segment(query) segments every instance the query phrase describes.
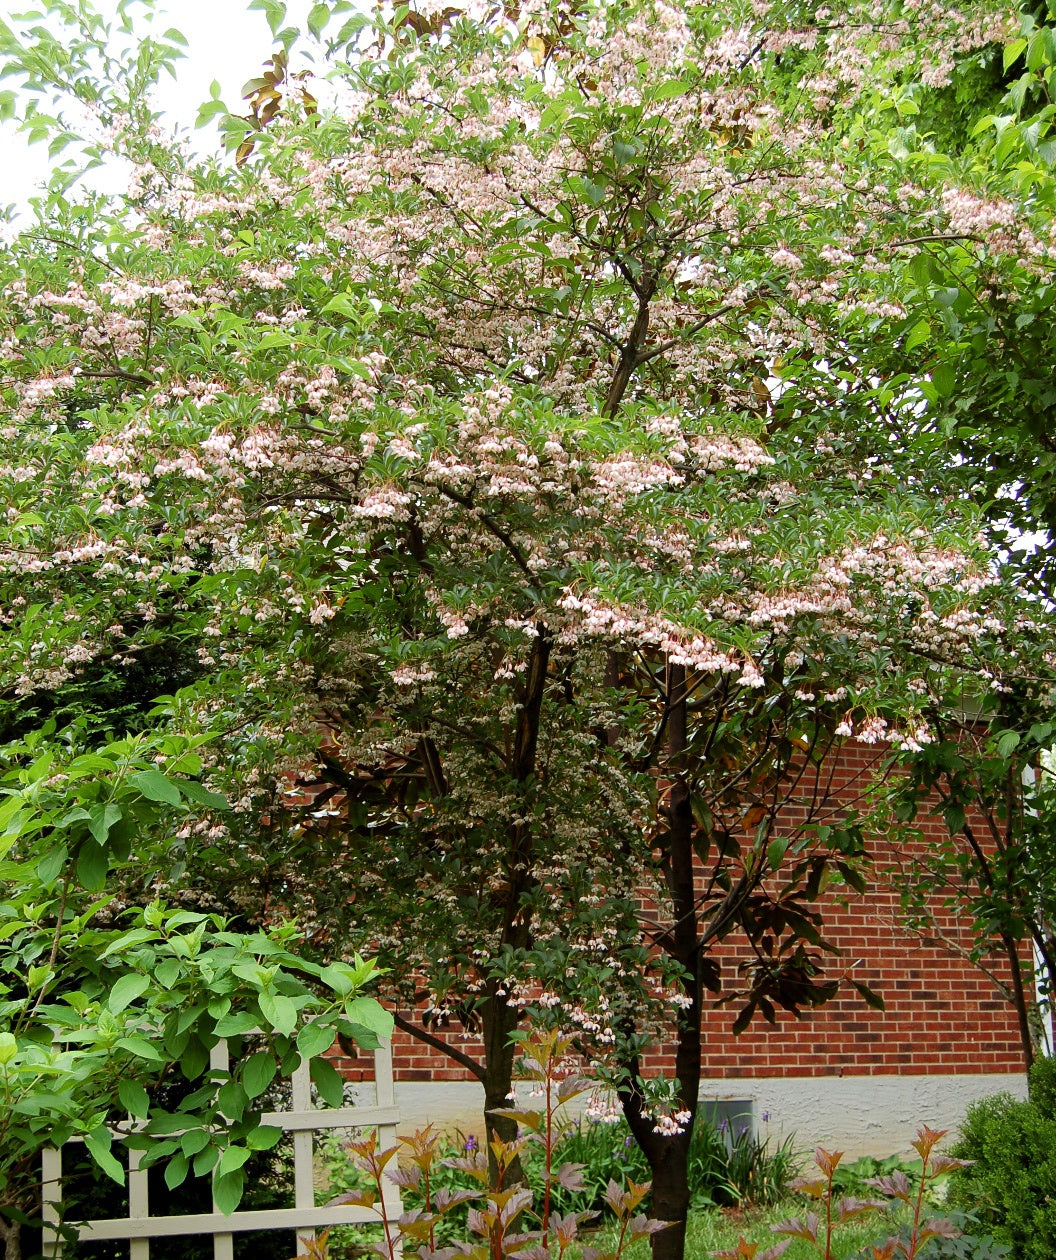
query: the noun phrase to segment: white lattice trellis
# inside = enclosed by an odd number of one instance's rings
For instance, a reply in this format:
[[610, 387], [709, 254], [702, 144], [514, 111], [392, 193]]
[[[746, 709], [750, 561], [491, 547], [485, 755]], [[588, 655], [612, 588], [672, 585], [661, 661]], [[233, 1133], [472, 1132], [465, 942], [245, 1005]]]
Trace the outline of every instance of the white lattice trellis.
[[[234, 1233], [252, 1230], [292, 1230], [302, 1239], [319, 1227], [377, 1221], [376, 1215], [369, 1209], [354, 1206], [316, 1207], [314, 1180], [314, 1134], [322, 1130], [377, 1127], [381, 1146], [394, 1145], [398, 1115], [394, 1093], [391, 1046], [386, 1042], [374, 1052], [376, 1103], [374, 1107], [316, 1108], [312, 1104], [309, 1069], [306, 1062], [292, 1075], [291, 1110], [264, 1114], [262, 1124], [279, 1127], [292, 1135], [294, 1154], [294, 1207], [288, 1208], [238, 1211], [226, 1216], [215, 1208], [209, 1213], [162, 1217], [150, 1217], [147, 1172], [139, 1168], [140, 1152], [131, 1149], [128, 1179], [129, 1213], [127, 1217], [87, 1221], [68, 1221], [83, 1239], [128, 1241], [130, 1260], [150, 1260], [150, 1238], [195, 1235], [212, 1235], [214, 1260], [234, 1260]], [[61, 1217], [62, 1150], [48, 1147], [43, 1154], [43, 1252], [46, 1260], [58, 1260], [62, 1253], [62, 1241], [56, 1229]], [[212, 1050], [210, 1067], [225, 1072], [229, 1065], [227, 1045], [223, 1040]], [[385, 1184], [386, 1209], [396, 1218], [402, 1211], [398, 1186]]]

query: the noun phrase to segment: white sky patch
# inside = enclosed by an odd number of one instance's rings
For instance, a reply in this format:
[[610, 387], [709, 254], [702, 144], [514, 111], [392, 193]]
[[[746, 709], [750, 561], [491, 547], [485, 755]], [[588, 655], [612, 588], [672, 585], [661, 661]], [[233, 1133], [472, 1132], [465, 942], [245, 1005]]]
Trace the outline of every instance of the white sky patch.
[[[162, 75], [156, 97], [168, 123], [193, 130], [199, 106], [210, 97], [210, 84], [215, 80], [220, 83], [221, 97], [233, 112], [240, 112], [241, 90], [246, 81], [257, 76], [277, 46], [262, 12], [248, 10], [248, 0], [168, 0], [149, 23], [141, 18], [142, 34], [160, 34], [174, 26], [188, 40], [184, 58], [176, 63], [177, 79]], [[19, 212], [24, 211], [30, 198], [40, 191], [54, 163], [48, 155], [46, 142], [31, 145], [13, 123], [0, 124], [0, 208], [14, 204]], [[90, 175], [92, 186], [116, 192], [124, 187], [125, 172], [103, 169]], [[306, 17], [312, 0], [287, 0], [287, 24], [306, 29]], [[204, 151], [221, 147], [214, 122], [192, 136], [195, 147]], [[98, 9], [108, 18], [116, 10], [116, 0], [96, 0]], [[8, 80], [3, 86], [14, 86], [14, 80]]]

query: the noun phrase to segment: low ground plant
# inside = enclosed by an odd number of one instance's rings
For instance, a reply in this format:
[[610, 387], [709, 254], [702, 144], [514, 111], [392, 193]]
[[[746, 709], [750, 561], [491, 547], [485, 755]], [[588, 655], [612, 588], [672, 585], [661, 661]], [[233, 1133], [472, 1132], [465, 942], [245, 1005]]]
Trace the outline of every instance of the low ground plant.
[[850, 1163], [840, 1162], [833, 1175], [833, 1190], [842, 1195], [869, 1197], [873, 1183], [876, 1178], [902, 1172], [912, 1185], [918, 1185], [923, 1166], [921, 1159], [910, 1159], [898, 1153], [886, 1157], [864, 1156]]
[[794, 1137], [790, 1135], [775, 1145], [769, 1137], [757, 1135], [748, 1123], [728, 1127], [705, 1125], [698, 1122], [693, 1135], [690, 1157], [691, 1184], [695, 1207], [712, 1203], [719, 1206], [758, 1207], [773, 1205], [785, 1199], [803, 1158], [795, 1149]]
[[[556, 1137], [554, 1157], [558, 1162], [579, 1165], [582, 1188], [571, 1190], [559, 1185], [554, 1187], [553, 1201], [558, 1211], [592, 1211], [604, 1217], [609, 1211], [605, 1196], [610, 1181], [625, 1188], [632, 1182], [641, 1183], [649, 1181], [649, 1165], [625, 1123], [609, 1124], [580, 1119], [560, 1129]], [[534, 1143], [525, 1150], [522, 1161], [530, 1183], [537, 1184], [545, 1171], [543, 1148]]]

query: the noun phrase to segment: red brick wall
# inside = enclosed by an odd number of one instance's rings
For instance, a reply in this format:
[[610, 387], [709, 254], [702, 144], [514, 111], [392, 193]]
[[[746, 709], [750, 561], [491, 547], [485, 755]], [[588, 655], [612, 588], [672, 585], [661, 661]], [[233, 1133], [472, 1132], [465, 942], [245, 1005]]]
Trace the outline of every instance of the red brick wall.
[[[705, 1010], [703, 1068], [705, 1077], [724, 1078], [895, 1074], [1018, 1073], [1024, 1070], [1015, 1016], [987, 976], [948, 947], [922, 941], [902, 925], [897, 893], [883, 878], [895, 855], [881, 836], [869, 842], [877, 864], [864, 898], [844, 890], [827, 902], [823, 936], [842, 951], [826, 968], [832, 975], [853, 968], [853, 976], [884, 996], [886, 1011], [870, 1009], [853, 990], [799, 1019], [780, 1011], [775, 1027], [759, 1018], [736, 1039], [729, 1031], [737, 1006]], [[833, 821], [842, 805], [853, 804], [865, 786], [880, 755], [876, 749], [848, 743], [819, 776], [821, 788], [834, 797]], [[397, 1081], [470, 1080], [468, 1071], [398, 1030], [392, 1043]], [[936, 924], [944, 938], [967, 945], [967, 938], [956, 916], [936, 906]], [[452, 1027], [438, 1031], [444, 1040], [478, 1058], [479, 1042]], [[338, 1064], [353, 1079], [370, 1079], [369, 1055]], [[722, 970], [734, 986], [734, 968], [744, 955], [734, 945], [723, 945], [716, 953], [732, 966]], [[940, 825], [921, 818], [926, 839], [940, 835]], [[661, 1053], [646, 1066], [671, 1068], [671, 1060]], [[991, 968], [1004, 980], [1008, 967], [993, 959]]]
[[[946, 945], [923, 941], [904, 926], [898, 894], [885, 877], [897, 861], [912, 857], [912, 848], [897, 852], [883, 836], [872, 836], [868, 843], [875, 862], [865, 897], [852, 894], [828, 900], [823, 936], [842, 951], [825, 966], [833, 975], [845, 969], [884, 997], [886, 1011], [871, 1009], [853, 990], [799, 1019], [780, 1011], [776, 1027], [757, 1020], [736, 1039], [729, 1035], [730, 1009], [705, 1012], [703, 1069], [706, 1076], [729, 1077], [975, 1073], [1021, 1073], [1023, 1062], [1015, 1013], [985, 974]], [[834, 798], [833, 821], [841, 804], [854, 804], [871, 781], [884, 750], [848, 742], [818, 776], [820, 791]], [[936, 936], [967, 948], [970, 942], [961, 919], [936, 898], [934, 905]], [[917, 821], [927, 843], [945, 834], [941, 823], [922, 814]], [[1003, 981], [1008, 977], [1007, 961], [997, 958], [988, 964]], [[724, 957], [737, 958], [736, 948], [723, 951]]]

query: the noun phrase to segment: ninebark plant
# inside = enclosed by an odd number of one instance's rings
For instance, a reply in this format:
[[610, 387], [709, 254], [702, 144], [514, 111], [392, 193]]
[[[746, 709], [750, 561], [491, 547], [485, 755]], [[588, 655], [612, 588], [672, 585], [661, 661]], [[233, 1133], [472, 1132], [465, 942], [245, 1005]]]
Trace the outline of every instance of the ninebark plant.
[[[199, 684], [168, 703], [169, 712], [225, 731], [212, 776], [232, 793], [234, 812], [181, 830], [190, 877], [255, 917], [304, 913], [317, 950], [377, 949], [405, 1025], [481, 1079], [493, 1138], [511, 1141], [512, 1036], [527, 1008], [574, 1027], [583, 1052], [608, 1059], [624, 1111], [653, 1168], [658, 1253], [680, 1254], [688, 1199], [686, 1160], [700, 1077], [703, 992], [724, 982], [707, 949], [736, 930], [753, 950], [739, 1021], [817, 1004], [835, 990], [820, 970], [816, 898], [828, 880], [855, 882], [861, 839], [846, 825], [825, 831], [814, 799], [797, 834], [776, 829], [780, 806], [836, 735], [920, 747], [937, 677], [952, 667], [996, 676], [1026, 618], [1003, 604], [967, 503], [920, 498], [827, 440], [833, 415], [813, 404], [819, 363], [841, 361], [846, 332], [885, 317], [886, 256], [930, 219], [928, 199], [840, 133], [896, 35], [932, 70], [1004, 29], [984, 4], [969, 22], [937, 2], [903, 13], [845, 3], [832, 23], [771, 6], [685, 6], [651, 3], [350, 15], [327, 49], [338, 95], [327, 111], [287, 69], [297, 49], [279, 3], [265, 3], [284, 53], [251, 89], [249, 122], [220, 112], [241, 164], [199, 159], [159, 130], [142, 88], [172, 54], [164, 39], [117, 58], [106, 26], [84, 5], [67, 41], [2, 28], [4, 68], [31, 97], [33, 125], [68, 142], [62, 92], [88, 104], [100, 129], [89, 156], [110, 148], [133, 166], [125, 197], [68, 197], [62, 177], [0, 259], [4, 494], [0, 565], [9, 645], [0, 680], [10, 712], [169, 644], [198, 660]], [[676, 1077], [661, 1106], [641, 1078], [641, 1055], [674, 1025]], [[273, 786], [313, 777], [311, 809], [291, 823]], [[454, 1017], [483, 1034], [479, 1061], [437, 1034]], [[312, 9], [319, 33], [338, 4]]]
[[[834, 1175], [842, 1159], [842, 1152], [830, 1152], [817, 1147], [814, 1161], [822, 1176], [801, 1178], [792, 1186], [813, 1198], [818, 1207], [801, 1217], [772, 1226], [774, 1233], [807, 1242], [822, 1260], [833, 1260], [834, 1234], [842, 1224], [868, 1216], [880, 1209], [899, 1203], [910, 1213], [909, 1223], [902, 1233], [868, 1247], [869, 1260], [917, 1260], [932, 1239], [955, 1237], [960, 1231], [946, 1218], [928, 1216], [928, 1187], [936, 1178], [953, 1169], [965, 1166], [965, 1161], [936, 1152], [935, 1148], [947, 1132], [923, 1125], [912, 1143], [922, 1162], [919, 1184], [914, 1187], [905, 1173], [900, 1171], [868, 1180], [885, 1198], [865, 1200], [849, 1196], [836, 1197], [833, 1184]], [[743, 1239], [738, 1250], [720, 1255], [719, 1260], [739, 1260], [746, 1255]]]

